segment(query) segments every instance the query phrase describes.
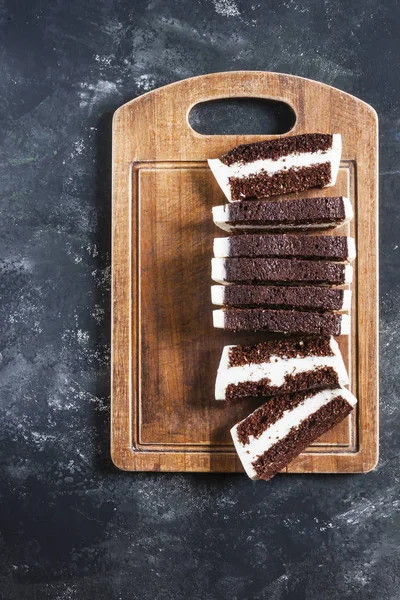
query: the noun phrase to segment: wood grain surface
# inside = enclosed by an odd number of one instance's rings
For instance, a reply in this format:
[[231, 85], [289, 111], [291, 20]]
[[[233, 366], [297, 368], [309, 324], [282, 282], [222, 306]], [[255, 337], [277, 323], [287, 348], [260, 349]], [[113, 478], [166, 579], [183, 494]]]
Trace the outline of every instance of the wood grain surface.
[[290, 464], [286, 472], [311, 473], [365, 472], [374, 467], [378, 458], [378, 366], [377, 319], [378, 315], [377, 280], [378, 270], [377, 115], [369, 105], [337, 89], [307, 79], [274, 73], [249, 71], [212, 74], [181, 81], [148, 93], [122, 106], [116, 111], [113, 122], [112, 327], [112, 404], [111, 449], [113, 462], [121, 469], [143, 471], [243, 472], [230, 439], [229, 428], [256, 406], [249, 401], [232, 408], [214, 400], [214, 383], [222, 348], [226, 343], [242, 343], [267, 338], [265, 334], [237, 334], [212, 328], [210, 264], [213, 238], [225, 235], [212, 223], [211, 206], [226, 202], [206, 163], [207, 158], [216, 157], [239, 144], [278, 136], [205, 136], [197, 133], [189, 126], [188, 117], [191, 108], [197, 103], [221, 98], [250, 97], [287, 101], [296, 114], [296, 122], [289, 135], [311, 132], [337, 132], [342, 134], [343, 146], [341, 166], [335, 187], [300, 195], [347, 195], [351, 200], [356, 215], [351, 223], [324, 233], [351, 234], [356, 238], [358, 254], [354, 266], [351, 336], [338, 338], [351, 378], [350, 388], [359, 400], [358, 408], [341, 424], [320, 439]]

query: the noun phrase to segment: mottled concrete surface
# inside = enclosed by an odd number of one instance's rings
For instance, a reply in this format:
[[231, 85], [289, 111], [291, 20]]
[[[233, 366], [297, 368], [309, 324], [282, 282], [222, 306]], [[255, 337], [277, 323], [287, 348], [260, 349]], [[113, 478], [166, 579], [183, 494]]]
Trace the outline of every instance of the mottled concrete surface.
[[[173, 0], [134, 1], [122, 0], [0, 0], [0, 291], [0, 385], [1, 421], [0, 598], [6, 600], [106, 600], [269, 599], [273, 600], [400, 599], [399, 401], [400, 291], [399, 180], [400, 136], [399, 105], [400, 5], [398, 1], [355, 0], [307, 1]], [[230, 69], [260, 69], [294, 73], [334, 85], [371, 103], [379, 113], [381, 136], [381, 461], [373, 473], [357, 476], [280, 476], [268, 484], [253, 484], [243, 476], [128, 474], [116, 471], [109, 459], [110, 275], [110, 118], [120, 104], [150, 89], [196, 74]]]

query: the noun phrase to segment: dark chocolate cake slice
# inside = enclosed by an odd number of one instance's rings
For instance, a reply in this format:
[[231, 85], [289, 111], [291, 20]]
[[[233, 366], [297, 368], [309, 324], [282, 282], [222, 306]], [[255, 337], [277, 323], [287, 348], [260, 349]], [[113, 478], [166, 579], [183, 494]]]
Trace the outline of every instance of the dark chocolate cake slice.
[[338, 387], [334, 389], [300, 392], [270, 398], [266, 403], [232, 428], [231, 433], [234, 444], [245, 471], [250, 478], [255, 480], [259, 479], [268, 480], [283, 469], [308, 446], [324, 433], [328, 431], [350, 414], [357, 402], [356, 398], [347, 389]]
[[336, 340], [330, 336], [310, 336], [304, 337], [270, 341], [248, 346], [233, 345], [224, 347], [217, 375], [215, 390], [215, 396], [217, 400], [237, 401], [247, 397], [270, 396], [283, 393], [294, 392], [301, 390], [334, 387], [348, 384], [348, 375]]
[[259, 308], [227, 308], [213, 311], [213, 321], [214, 327], [232, 331], [264, 331], [297, 334], [348, 335], [350, 331], [350, 317], [346, 314], [323, 312], [325, 313], [289, 310], [279, 310]]
[[317, 187], [321, 188], [331, 186], [335, 184], [341, 157], [341, 134], [328, 134], [310, 133], [297, 136], [290, 136], [237, 146], [219, 159], [209, 159], [208, 163], [217, 181], [225, 195], [230, 202], [236, 202], [248, 197], [264, 198], [270, 196], [303, 191], [310, 188]]
[[351, 291], [346, 289], [311, 286], [276, 286], [250, 285], [215, 285], [211, 287], [212, 304], [225, 306], [242, 307], [262, 306], [272, 308], [281, 308], [286, 309], [290, 308], [317, 311], [349, 311], [351, 304]]
[[352, 261], [355, 257], [355, 245], [354, 238], [343, 236], [332, 236], [328, 235], [318, 236], [312, 236], [305, 234], [294, 234], [290, 235], [284, 234], [275, 235], [267, 234], [246, 234], [214, 239], [214, 256], [218, 258], [233, 257], [269, 257], [316, 259], [339, 261]]
[[218, 283], [274, 283], [291, 284], [295, 283], [312, 284], [329, 284], [338, 285], [350, 283], [352, 279], [353, 270], [350, 265], [342, 263], [323, 261], [300, 260], [295, 258], [290, 259], [278, 258], [255, 258], [212, 258], [212, 279]]
[[222, 229], [230, 232], [252, 230], [260, 231], [265, 230], [289, 230], [324, 229], [337, 226], [352, 220], [353, 212], [350, 201], [345, 197], [339, 197], [324, 197], [259, 201], [244, 201], [240, 203], [216, 206], [212, 209], [214, 223]]

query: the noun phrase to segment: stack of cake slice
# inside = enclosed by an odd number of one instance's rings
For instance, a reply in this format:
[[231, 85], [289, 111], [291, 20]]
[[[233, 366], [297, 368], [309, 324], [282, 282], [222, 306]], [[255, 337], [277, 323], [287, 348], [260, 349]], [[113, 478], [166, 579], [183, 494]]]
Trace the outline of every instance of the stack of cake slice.
[[321, 336], [265, 342], [252, 346], [228, 346], [224, 348], [217, 376], [215, 391], [216, 399], [237, 402], [246, 397], [267, 397], [267, 402], [231, 429], [231, 434], [240, 459], [248, 475], [253, 479], [268, 479], [277, 473], [321, 435], [345, 418], [351, 411], [357, 402], [355, 398], [344, 386], [350, 382], [337, 342], [330, 336]]
[[351, 300], [351, 291], [339, 286], [351, 283], [353, 270], [349, 262], [355, 258], [354, 239], [342, 236], [277, 235], [253, 234], [214, 239], [214, 257], [212, 261], [212, 280], [226, 285], [212, 286], [212, 302], [225, 307], [213, 312], [214, 326], [230, 330], [255, 330], [296, 333], [315, 333], [341, 335], [349, 333], [349, 317], [339, 311], [348, 311]]
[[315, 187], [329, 187], [335, 184], [339, 168], [341, 155], [341, 134], [320, 134], [312, 133], [238, 146], [218, 159], [210, 159], [208, 163], [228, 201], [233, 204], [213, 207], [213, 217], [216, 225], [228, 231], [246, 230], [303, 229], [318, 229], [337, 226], [350, 220], [353, 215], [352, 206], [346, 197], [331, 197], [303, 198], [292, 200], [273, 200], [267, 201], [245, 200], [250, 197], [264, 199], [274, 195], [303, 191]]
[[268, 397], [266, 403], [231, 429], [232, 437], [239, 456], [248, 475], [254, 479], [269, 479], [319, 436], [347, 416], [357, 401], [344, 386], [348, 384], [348, 376], [337, 342], [331, 337], [350, 333], [349, 311], [351, 303], [352, 262], [356, 255], [354, 239], [344, 236], [298, 234], [341, 225], [353, 217], [352, 205], [347, 198], [340, 196], [270, 200], [270, 196], [303, 191], [313, 187], [327, 187], [335, 184], [341, 157], [341, 135], [313, 133], [238, 146], [218, 159], [209, 159], [209, 165], [230, 204], [213, 207], [213, 219], [217, 226], [236, 235], [214, 240], [214, 257], [212, 261], [212, 279], [218, 284], [211, 287], [212, 302], [223, 307], [213, 311], [214, 327], [235, 331], [262, 331], [315, 336], [291, 340], [264, 342], [251, 346], [225, 346], [217, 376], [215, 394], [217, 400], [237, 401], [244, 397]]
[[337, 388], [317, 391], [310, 390], [289, 395], [276, 396], [272, 398], [250, 415], [231, 429], [232, 438], [239, 457], [246, 472], [251, 479], [261, 479], [268, 480], [280, 471], [320, 436], [332, 428], [350, 414], [357, 402], [356, 398], [346, 388]]
[[[322, 334], [345, 335], [350, 332], [350, 322], [347, 313], [351, 303], [351, 292], [347, 287], [352, 282], [353, 270], [349, 263], [356, 257], [354, 240], [345, 236], [321, 236], [293, 233], [293, 229], [301, 230], [336, 226], [351, 219], [353, 214], [350, 202], [345, 197], [326, 197], [280, 200], [269, 200], [268, 196], [319, 187], [331, 186], [335, 184], [341, 157], [341, 136], [337, 134], [317, 134], [312, 133], [239, 146], [218, 159], [209, 159], [209, 164], [230, 205], [213, 207], [214, 222], [227, 231], [251, 231], [247, 233], [214, 240], [214, 257], [212, 261], [212, 279], [221, 285], [212, 287], [212, 302], [223, 307], [213, 312], [214, 327], [230, 330], [264, 331], [300, 334]], [[265, 231], [292, 230], [291, 234], [272, 234]], [[250, 195], [264, 200], [246, 200]]]
[[210, 159], [208, 163], [217, 181], [225, 195], [230, 202], [240, 201], [247, 197], [265, 198], [271, 196], [303, 191], [310, 188], [331, 186], [335, 184], [340, 163], [342, 142], [340, 134], [330, 134], [310, 133], [241, 145], [224, 154], [220, 159]]

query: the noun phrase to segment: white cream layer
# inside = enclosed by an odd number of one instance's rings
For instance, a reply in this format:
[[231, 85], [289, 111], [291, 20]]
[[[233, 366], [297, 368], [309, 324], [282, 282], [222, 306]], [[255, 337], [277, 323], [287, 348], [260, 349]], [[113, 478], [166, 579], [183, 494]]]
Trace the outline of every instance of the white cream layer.
[[345, 311], [350, 311], [351, 307], [352, 294], [351, 290], [344, 290], [343, 301], [342, 310]]
[[221, 238], [215, 238], [213, 243], [214, 257], [229, 257], [230, 255], [230, 238], [228, 237], [225, 237]]
[[348, 258], [349, 262], [351, 262], [356, 258], [356, 254], [355, 239], [351, 237], [349, 237], [347, 238], [348, 248]]
[[249, 441], [245, 446], [238, 440], [237, 429], [240, 423], [236, 424], [231, 430], [232, 437], [236, 450], [248, 476], [253, 480], [259, 478], [252, 464], [260, 456], [271, 448], [274, 444], [283, 439], [288, 435], [292, 427], [298, 427], [304, 421], [314, 413], [337, 397], [342, 395], [353, 408], [357, 402], [356, 398], [345, 388], [320, 391], [306, 399], [300, 404], [291, 410], [286, 410], [278, 421], [269, 427], [257, 438], [253, 436], [249, 436]]
[[343, 283], [351, 283], [353, 279], [353, 267], [350, 265], [345, 265], [345, 282]]
[[217, 309], [219, 310], [213, 310], [212, 312], [213, 320], [213, 324], [214, 328], [219, 328], [224, 329], [225, 325], [225, 312], [222, 310]]
[[[226, 276], [227, 278], [225, 258], [212, 258], [211, 261], [211, 276], [214, 281], [218, 283], [226, 283], [227, 281]], [[353, 276], [353, 266], [346, 264], [345, 267], [344, 279], [344, 283], [351, 283]], [[290, 284], [303, 283], [305, 281], [291, 281]], [[324, 283], [320, 285], [325, 285]]]
[[340, 134], [333, 134], [332, 144], [331, 148], [326, 151], [321, 151], [291, 154], [286, 156], [283, 156], [276, 160], [268, 159], [261, 159], [245, 163], [237, 162], [230, 165], [226, 165], [219, 159], [209, 159], [208, 163], [217, 181], [229, 202], [233, 202], [231, 195], [231, 190], [229, 182], [230, 177], [242, 178], [262, 172], [266, 173], [270, 176], [282, 170], [297, 169], [305, 167], [311, 167], [318, 164], [330, 163], [331, 167], [331, 181], [324, 187], [329, 187], [335, 184], [340, 163], [341, 155], [342, 143]]
[[[212, 285], [211, 288], [211, 300], [214, 305], [221, 305], [221, 306], [225, 304], [225, 293], [226, 285]], [[338, 310], [349, 311], [351, 307], [351, 290], [344, 290], [342, 307]]]
[[227, 278], [225, 263], [225, 259], [217, 258], [211, 258], [211, 278], [218, 283], [222, 283], [226, 282], [226, 276]]
[[342, 314], [341, 317], [341, 321], [340, 334], [338, 335], [349, 335], [351, 330], [351, 323], [350, 316], [347, 314]]
[[223, 350], [220, 363], [217, 374], [215, 389], [215, 396], [216, 400], [226, 400], [226, 388], [231, 384], [237, 384], [243, 382], [257, 382], [265, 378], [270, 379], [270, 385], [281, 387], [285, 382], [285, 376], [309, 371], [318, 367], [328, 366], [333, 368], [338, 375], [339, 385], [345, 385], [349, 384], [348, 375], [337, 343], [332, 336], [329, 343], [334, 356], [310, 356], [303, 358], [300, 357], [288, 359], [277, 356], [271, 356], [270, 360], [259, 364], [253, 363], [232, 367], [229, 366], [229, 357], [230, 349], [235, 346], [225, 346]]
[[337, 227], [338, 226], [348, 222], [353, 218], [353, 211], [351, 203], [348, 198], [344, 197], [343, 198], [345, 213], [345, 217], [343, 221], [339, 222], [303, 224], [272, 224], [274, 225], [259, 223], [255, 222], [251, 224], [243, 224], [239, 221], [233, 223], [229, 223], [230, 219], [229, 214], [229, 205], [220, 205], [212, 208], [213, 218], [215, 225], [225, 231], [230, 232], [238, 230], [263, 230], [267, 231], [274, 230], [311, 229], [317, 229]]
[[221, 285], [212, 285], [211, 288], [211, 300], [214, 305], [222, 305], [224, 304], [225, 288], [227, 286]]

